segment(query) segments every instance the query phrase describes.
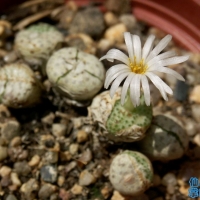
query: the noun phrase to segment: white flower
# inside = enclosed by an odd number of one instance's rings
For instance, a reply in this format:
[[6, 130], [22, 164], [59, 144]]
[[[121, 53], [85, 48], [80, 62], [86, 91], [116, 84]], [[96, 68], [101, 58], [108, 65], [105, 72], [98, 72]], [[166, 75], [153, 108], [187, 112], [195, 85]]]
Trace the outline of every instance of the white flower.
[[104, 87], [107, 89], [111, 83], [110, 96], [113, 97], [117, 89], [123, 80], [126, 78], [122, 88], [121, 99], [122, 106], [124, 104], [126, 95], [129, 87], [130, 87], [130, 97], [132, 102], [134, 106], [138, 106], [140, 103], [140, 88], [142, 87], [144, 95], [146, 105], [150, 106], [150, 92], [149, 85], [147, 77], [151, 80], [153, 84], [157, 87], [163, 97], [167, 101], [168, 99], [167, 94], [173, 94], [171, 88], [157, 76], [154, 72], [161, 72], [169, 74], [173, 76], [182, 81], [184, 81], [183, 77], [175, 71], [169, 68], [167, 68], [164, 66], [176, 64], [186, 61], [188, 58], [188, 56], [175, 56], [175, 53], [171, 51], [159, 54], [167, 45], [170, 41], [172, 37], [170, 34], [166, 36], [153, 48], [154, 35], [150, 35], [142, 49], [141, 44], [140, 37], [136, 35], [132, 35], [128, 32], [124, 32], [124, 37], [128, 52], [128, 56], [122, 52], [116, 49], [112, 49], [108, 51], [106, 55], [101, 58], [100, 60], [106, 59], [112, 63], [115, 59], [120, 61], [125, 64], [118, 64], [113, 66], [107, 71], [106, 76]]

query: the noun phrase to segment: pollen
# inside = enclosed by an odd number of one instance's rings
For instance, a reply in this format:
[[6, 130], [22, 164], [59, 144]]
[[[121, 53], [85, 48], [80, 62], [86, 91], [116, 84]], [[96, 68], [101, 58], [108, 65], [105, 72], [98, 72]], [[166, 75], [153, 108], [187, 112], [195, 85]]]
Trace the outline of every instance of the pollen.
[[137, 62], [136, 61], [136, 57], [134, 57], [134, 61], [132, 62], [129, 57], [129, 67], [131, 68], [132, 72], [136, 73], [137, 74], [145, 74], [147, 70], [148, 66], [145, 64], [143, 59], [141, 59], [139, 63]]

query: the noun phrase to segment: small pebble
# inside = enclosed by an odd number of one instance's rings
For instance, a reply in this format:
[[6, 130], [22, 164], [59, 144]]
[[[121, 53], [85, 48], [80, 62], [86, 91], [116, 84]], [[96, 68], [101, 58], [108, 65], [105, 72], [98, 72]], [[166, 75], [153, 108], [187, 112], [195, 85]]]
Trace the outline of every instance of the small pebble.
[[191, 104], [192, 115], [194, 119], [198, 122], [200, 122], [200, 105], [198, 104], [193, 104], [192, 106]]
[[111, 11], [119, 15], [125, 13], [130, 13], [131, 6], [130, 5], [130, 1], [128, 0], [122, 0], [124, 1], [118, 0], [107, 0], [105, 3], [106, 9], [109, 11]]
[[50, 184], [44, 183], [46, 184], [42, 185], [38, 193], [39, 198], [43, 200], [44, 198], [44, 200], [48, 199], [51, 195], [52, 194], [55, 192], [56, 188], [56, 186]]
[[52, 113], [50, 113], [41, 119], [42, 123], [52, 125], [55, 117], [55, 114], [51, 112]]
[[97, 47], [100, 51], [105, 52], [103, 51], [108, 51], [111, 46], [112, 46], [112, 42], [109, 40], [104, 38], [102, 39], [98, 42], [98, 46]]
[[189, 118], [187, 118], [183, 121], [186, 123], [184, 123], [187, 135], [190, 136], [194, 136], [197, 132], [197, 123], [193, 120]]
[[44, 156], [43, 159], [44, 157], [43, 162], [45, 164], [52, 164], [57, 163], [58, 159], [58, 152], [54, 151], [47, 151]]
[[10, 143], [10, 146], [13, 147], [19, 146], [21, 143], [22, 142], [21, 137], [17, 136], [13, 138]]
[[5, 124], [4, 125], [2, 128], [1, 133], [2, 133], [2, 137], [6, 138], [9, 142], [10, 141], [15, 137], [20, 135], [20, 126], [19, 122], [12, 120], [9, 121]]
[[174, 98], [178, 101], [183, 101], [187, 100], [188, 94], [189, 86], [186, 82], [177, 80], [176, 84], [175, 85], [174, 94]]
[[6, 166], [2, 166], [0, 169], [0, 176], [2, 177], [9, 176], [12, 170], [10, 167]]
[[11, 174], [11, 180], [13, 184], [17, 186], [21, 186], [21, 182], [19, 178], [17, 173], [13, 172]]
[[2, 176], [1, 182], [1, 186], [4, 187], [9, 187], [7, 186], [11, 185], [11, 181], [9, 176], [4, 176], [3, 178]]
[[6, 198], [6, 200], [18, 200], [13, 194], [9, 194]]
[[106, 12], [104, 15], [104, 19], [107, 26], [109, 27], [114, 25], [118, 23], [119, 21], [117, 17], [114, 13], [110, 12]]
[[59, 198], [57, 193], [55, 193], [50, 196], [50, 200], [58, 200]]
[[124, 35], [123, 35], [127, 30], [126, 26], [123, 24], [122, 23], [112, 26], [106, 30], [104, 37], [105, 39], [109, 40], [112, 44], [119, 43], [123, 43], [124, 41]]
[[200, 85], [196, 85], [192, 90], [190, 94], [189, 99], [191, 102], [200, 103]]
[[108, 199], [108, 198], [110, 195], [112, 191], [112, 190], [111, 186], [107, 185], [106, 185], [101, 189], [101, 193], [104, 198], [104, 199]]
[[57, 178], [57, 168], [55, 166], [51, 165], [48, 165], [44, 166], [40, 169], [41, 177], [42, 180], [47, 182], [52, 183], [56, 182]]
[[82, 51], [87, 53], [94, 54], [96, 53], [96, 46], [95, 42], [89, 35], [81, 33], [75, 33], [77, 34], [72, 34], [67, 36], [65, 39], [65, 41], [69, 47], [76, 47], [76, 48], [81, 50]]
[[57, 182], [58, 186], [62, 187], [65, 181], [65, 177], [60, 175], [61, 176], [58, 176]]
[[68, 173], [69, 172], [77, 166], [77, 162], [73, 161], [71, 162], [67, 165], [65, 169], [66, 173]]
[[69, 148], [69, 153], [70, 151], [71, 155], [75, 155], [78, 151], [79, 145], [74, 143], [75, 144], [71, 144]]
[[112, 196], [111, 199], [112, 200], [126, 200], [125, 197], [122, 196], [118, 191], [114, 191]]
[[52, 132], [55, 137], [60, 137], [65, 135], [67, 130], [67, 126], [64, 124], [54, 123], [52, 126]]
[[81, 130], [79, 132], [78, 130], [77, 137], [77, 142], [80, 143], [87, 141], [88, 137], [88, 135], [85, 131]]
[[79, 180], [79, 184], [82, 186], [87, 186], [95, 182], [95, 179], [93, 175], [89, 172], [87, 171], [89, 170], [84, 170], [80, 173]]
[[125, 25], [128, 31], [133, 32], [134, 29], [136, 25], [136, 18], [131, 14], [124, 14], [120, 16], [119, 21]]
[[167, 188], [167, 192], [170, 194], [174, 194], [175, 190], [175, 189], [174, 185], [168, 185]]
[[71, 153], [68, 151], [64, 151], [66, 152], [60, 152], [60, 156], [59, 154], [61, 161], [70, 161], [72, 157]]
[[98, 8], [94, 7], [87, 7], [87, 8], [77, 12], [77, 13], [72, 21], [71, 25], [70, 23], [69, 32], [70, 34], [75, 33], [79, 33], [81, 32], [89, 35], [93, 37], [97, 37], [100, 36], [105, 28], [103, 15], [101, 11]]
[[28, 163], [28, 164], [30, 167], [34, 167], [38, 165], [40, 161], [40, 155], [39, 157], [36, 153], [36, 155], [34, 155]]
[[33, 191], [37, 191], [39, 188], [39, 186], [37, 180], [33, 178], [30, 179], [21, 186], [20, 191], [26, 195], [24, 196], [29, 196], [29, 197], [31, 200], [30, 196]]
[[84, 164], [85, 165], [86, 165], [91, 161], [92, 157], [92, 153], [90, 149], [89, 148], [87, 149], [83, 152], [78, 160], [80, 162]]
[[26, 161], [21, 161], [23, 162], [16, 162], [14, 165], [14, 171], [20, 176], [26, 176], [31, 172], [31, 168], [30, 167]]
[[15, 51], [13, 51], [8, 53], [3, 57], [5, 58], [3, 58], [6, 63], [11, 63], [17, 60], [17, 56], [18, 57]]
[[162, 184], [165, 186], [171, 185], [174, 186], [178, 183], [177, 182], [175, 175], [172, 173], [167, 173], [162, 179]]
[[8, 154], [8, 148], [6, 147], [0, 146], [0, 162], [7, 158]]
[[200, 133], [199, 133], [195, 135], [193, 139], [193, 141], [196, 145], [200, 146]]
[[66, 189], [61, 188], [59, 191], [59, 198], [62, 200], [70, 200], [71, 197], [71, 193], [70, 192], [65, 190]]
[[71, 188], [71, 192], [75, 195], [80, 195], [82, 193], [83, 189], [83, 187], [77, 184], [76, 184]]

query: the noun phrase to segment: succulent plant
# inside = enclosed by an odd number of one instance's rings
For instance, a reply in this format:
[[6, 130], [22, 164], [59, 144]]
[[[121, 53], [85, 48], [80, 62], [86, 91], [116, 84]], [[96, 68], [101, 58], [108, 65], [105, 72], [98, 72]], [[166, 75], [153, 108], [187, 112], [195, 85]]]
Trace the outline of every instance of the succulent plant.
[[151, 123], [152, 115], [152, 107], [145, 104], [144, 98], [145, 97], [141, 96], [140, 101], [140, 106], [134, 107], [130, 99], [130, 95], [127, 95], [124, 106], [122, 106], [120, 102], [121, 88], [119, 88], [112, 99], [111, 98], [108, 91], [103, 92], [95, 97], [91, 105], [88, 109], [89, 115], [93, 120], [93, 121], [98, 123], [99, 126], [102, 130], [103, 135], [107, 136], [108, 138], [117, 142], [133, 142], [142, 139], [145, 135], [146, 130], [147, 130]]
[[187, 149], [189, 140], [185, 131], [181, 124], [181, 122], [176, 118], [170, 115], [158, 115], [154, 117], [152, 124], [148, 130], [145, 138], [138, 142], [138, 144], [140, 151], [149, 157], [153, 160], [157, 160], [166, 161], [177, 159], [183, 156], [183, 155]]
[[2, 103], [9, 107], [18, 108], [23, 107], [27, 107], [39, 102], [41, 93], [41, 89], [40, 84], [38, 81], [34, 76], [34, 72], [31, 70], [29, 66], [23, 63], [18, 62], [16, 63], [8, 64], [1, 68], [0, 69], [0, 99], [1, 103]]
[[110, 166], [109, 178], [114, 188], [124, 195], [135, 196], [141, 194], [147, 189], [151, 186], [153, 177], [153, 169], [151, 163], [147, 157], [140, 153], [135, 151], [130, 151], [126, 150], [121, 153], [114, 158]]
[[41, 65], [45, 61], [46, 61], [58, 45], [60, 43], [64, 41], [64, 37], [63, 36], [57, 29], [50, 25], [45, 23], [41, 23], [30, 26], [26, 29], [20, 31], [16, 36], [15, 41], [15, 45], [16, 49], [20, 54], [28, 63], [33, 64], [37, 64]]
[[68, 48], [64, 48], [59, 50], [52, 55], [48, 61], [46, 69], [48, 78], [55, 88], [67, 97], [73, 100], [81, 101], [85, 101], [90, 99], [100, 90], [103, 85], [105, 75], [105, 71], [103, 66], [99, 60], [94, 56], [90, 54], [81, 51], [73, 47]]

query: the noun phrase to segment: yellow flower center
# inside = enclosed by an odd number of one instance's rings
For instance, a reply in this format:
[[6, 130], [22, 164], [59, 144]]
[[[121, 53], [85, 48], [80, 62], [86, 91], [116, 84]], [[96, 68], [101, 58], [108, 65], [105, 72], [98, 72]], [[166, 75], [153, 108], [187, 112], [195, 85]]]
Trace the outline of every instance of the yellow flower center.
[[132, 72], [136, 73], [137, 74], [145, 74], [147, 70], [148, 66], [145, 64], [143, 59], [141, 59], [141, 60], [138, 64], [136, 61], [136, 57], [134, 57], [134, 61], [132, 62], [129, 57], [129, 67], [131, 68]]

